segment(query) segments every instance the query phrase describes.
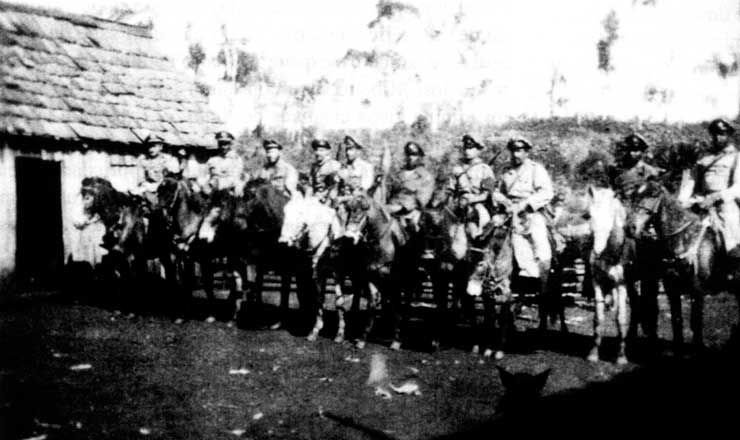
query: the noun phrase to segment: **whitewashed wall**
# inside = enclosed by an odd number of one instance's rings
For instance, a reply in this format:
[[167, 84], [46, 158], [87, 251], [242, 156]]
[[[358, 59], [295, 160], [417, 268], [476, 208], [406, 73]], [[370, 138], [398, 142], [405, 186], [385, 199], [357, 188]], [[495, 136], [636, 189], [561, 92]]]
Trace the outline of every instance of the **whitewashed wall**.
[[[92, 150], [65, 152], [46, 149], [42, 149], [22, 155], [61, 163], [62, 229], [65, 262], [70, 258], [76, 261], [87, 261], [94, 264], [100, 261], [104, 251], [99, 245], [104, 230], [100, 224], [94, 224], [81, 230], [74, 226], [83, 220], [82, 201], [80, 193], [82, 179], [86, 177], [102, 177], [108, 179], [120, 192], [132, 189], [138, 182], [140, 171], [136, 164], [136, 157]], [[0, 287], [15, 268], [16, 244], [16, 186], [15, 159], [20, 153], [5, 143], [0, 151]]]
[[3, 282], [13, 270], [15, 265], [16, 243], [16, 185], [14, 155], [7, 145], [0, 145], [0, 286], [3, 286]]

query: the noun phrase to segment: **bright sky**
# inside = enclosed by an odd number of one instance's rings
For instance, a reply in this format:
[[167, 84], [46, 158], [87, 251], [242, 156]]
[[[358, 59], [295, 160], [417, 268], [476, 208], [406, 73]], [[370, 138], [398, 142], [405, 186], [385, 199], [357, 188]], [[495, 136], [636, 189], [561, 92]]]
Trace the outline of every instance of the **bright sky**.
[[[637, 116], [663, 120], [703, 120], [720, 115], [735, 117], [740, 99], [740, 80], [736, 75], [722, 81], [712, 69], [710, 61], [715, 56], [731, 62], [730, 54], [740, 49], [740, 0], [656, 0], [656, 6], [643, 6], [644, 0], [455, 0], [403, 0], [421, 10], [420, 18], [406, 20], [396, 36], [402, 37], [395, 47], [405, 56], [410, 72], [422, 72], [422, 85], [401, 82], [392, 94], [403, 95], [406, 114], [414, 115], [433, 104], [459, 99], [454, 82], [491, 77], [491, 90], [486, 97], [470, 103], [470, 111], [479, 116], [489, 113], [493, 119], [526, 114], [541, 116], [549, 113], [549, 102], [544, 98], [554, 71], [567, 78], [559, 91], [568, 97], [565, 113], [606, 114], [626, 119]], [[201, 42], [211, 58], [223, 39], [222, 24], [231, 38], [246, 38], [248, 47], [260, 55], [264, 66], [290, 85], [308, 84], [336, 68], [336, 62], [349, 48], [370, 49], [377, 43], [367, 25], [376, 15], [375, 0], [152, 0], [126, 2], [148, 6], [162, 50], [183, 67], [188, 42]], [[430, 43], [428, 31], [453, 27], [452, 16], [461, 9], [465, 11], [465, 26], [478, 29], [487, 43], [479, 55], [477, 67], [456, 65], [460, 42], [452, 40]], [[596, 69], [596, 42], [604, 35], [602, 20], [613, 9], [619, 18], [619, 36], [612, 53], [615, 71], [607, 76]], [[24, 2], [80, 13], [93, 13], [120, 1], [62, 0], [28, 0]], [[645, 91], [652, 87], [671, 90], [671, 101], [668, 105], [646, 102]], [[380, 127], [394, 122], [382, 116], [397, 112], [398, 102], [383, 108], [380, 103], [373, 118]], [[319, 123], [327, 126], [334, 115]]]

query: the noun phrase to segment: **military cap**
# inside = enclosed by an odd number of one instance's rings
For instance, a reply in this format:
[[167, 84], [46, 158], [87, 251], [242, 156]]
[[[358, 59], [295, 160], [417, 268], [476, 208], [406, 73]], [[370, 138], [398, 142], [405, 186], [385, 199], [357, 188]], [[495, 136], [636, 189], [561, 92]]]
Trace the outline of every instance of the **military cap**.
[[476, 148], [480, 150], [484, 148], [484, 146], [476, 141], [471, 135], [467, 134], [465, 134], [462, 138], [463, 148]]
[[426, 155], [425, 154], [421, 147], [415, 142], [412, 141], [407, 143], [404, 147], [404, 153], [407, 155], [417, 155], [422, 157]]
[[735, 128], [728, 122], [722, 118], [717, 118], [710, 122], [708, 129], [709, 134], [718, 134], [731, 135], [736, 132]]
[[624, 138], [624, 145], [628, 151], [643, 151], [648, 150], [649, 146], [646, 140], [640, 135], [636, 133], [632, 133]]
[[234, 136], [230, 133], [226, 131], [220, 131], [215, 134], [215, 138], [217, 142], [225, 142], [234, 141]]
[[148, 145], [158, 144], [162, 144], [164, 143], [164, 139], [160, 136], [155, 134], [151, 134], [147, 135], [143, 142]]
[[522, 137], [517, 137], [515, 138], [511, 138], [507, 143], [506, 148], [511, 151], [521, 149], [532, 150], [532, 144], [526, 139]]
[[320, 148], [324, 149], [328, 149], [331, 150], [331, 146], [329, 142], [325, 140], [321, 140], [315, 139], [311, 142], [311, 146], [313, 150], [316, 150]]
[[263, 141], [263, 148], [266, 150], [273, 148], [276, 148], [282, 150], [283, 146], [276, 141], [271, 139], [268, 139]]
[[348, 148], [352, 148], [363, 149], [363, 147], [355, 141], [352, 137], [348, 135], [344, 137], [343, 142], [347, 149]]

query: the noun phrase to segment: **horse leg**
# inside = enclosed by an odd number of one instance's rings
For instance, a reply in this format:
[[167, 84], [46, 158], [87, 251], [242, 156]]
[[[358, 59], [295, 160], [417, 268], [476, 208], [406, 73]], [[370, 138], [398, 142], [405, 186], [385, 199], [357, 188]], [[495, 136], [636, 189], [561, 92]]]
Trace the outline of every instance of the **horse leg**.
[[[344, 314], [344, 307], [345, 307], [343, 303], [339, 303], [335, 299], [335, 308], [337, 315], [338, 320], [337, 327], [337, 332], [334, 339], [334, 343], [340, 343], [344, 342], [345, 338], [345, 326], [346, 326]], [[342, 287], [341, 281], [335, 281], [335, 297], [337, 300], [343, 296]], [[340, 280], [344, 278], [340, 276], [336, 276]]]
[[483, 323], [477, 327], [476, 344], [484, 349], [483, 356], [489, 358], [493, 353], [493, 349], [496, 344], [495, 338], [496, 334], [496, 325], [498, 317], [497, 305], [492, 297], [493, 293], [484, 293], [482, 297], [484, 313]]
[[616, 320], [619, 344], [619, 349], [616, 362], [620, 365], [624, 365], [628, 362], [626, 352], [626, 343], [625, 339], [629, 329], [630, 321], [627, 308], [627, 292], [626, 287], [622, 282], [613, 289], [613, 295], [616, 295]]
[[316, 266], [314, 265], [311, 269], [310, 280], [308, 288], [310, 297], [309, 310], [315, 310], [316, 317], [313, 328], [307, 337], [307, 340], [313, 342], [318, 338], [318, 335], [324, 325], [323, 317], [324, 293], [324, 283], [319, 279]]
[[540, 273], [538, 299], [538, 306], [539, 310], [538, 312], [539, 324], [538, 329], [541, 337], [543, 337], [548, 328], [548, 319], [552, 310], [552, 301], [550, 297], [549, 286], [549, 275], [550, 277], [549, 268], [550, 270], [549, 264], [540, 264]]
[[446, 331], [448, 322], [447, 317], [447, 309], [449, 286], [449, 279], [444, 270], [440, 268], [436, 268], [430, 271], [433, 292], [436, 309], [434, 313], [431, 344], [433, 349], [436, 350], [440, 347], [440, 341], [443, 335]]
[[703, 322], [704, 296], [704, 292], [701, 290], [695, 290], [695, 295], [693, 295], [692, 300], [690, 324], [692, 331], [692, 344], [695, 349], [701, 351], [704, 347]]
[[374, 325], [375, 316], [377, 304], [379, 303], [379, 296], [380, 294], [377, 288], [373, 282], [368, 282], [368, 287], [367, 316], [365, 324], [357, 341], [356, 346], [359, 350], [365, 347], [367, 338]]
[[683, 336], [683, 324], [682, 303], [680, 285], [680, 280], [674, 275], [666, 277], [664, 280], [666, 293], [669, 301], [671, 317], [673, 351], [677, 354], [683, 350], [684, 337]]
[[640, 293], [639, 308], [635, 314], [635, 308], [632, 308], [631, 321], [639, 321], [641, 325], [649, 346], [653, 347], [657, 345], [658, 339], [657, 333], [659, 309], [658, 304], [658, 278], [655, 274], [651, 273], [642, 275], [640, 282]]
[[605, 305], [603, 292], [598, 282], [594, 281], [593, 286], [594, 291], [595, 309], [593, 327], [594, 344], [587, 358], [589, 362], [597, 362], [599, 359], [599, 350], [602, 340], [602, 334], [603, 330], [602, 326], [605, 318]]

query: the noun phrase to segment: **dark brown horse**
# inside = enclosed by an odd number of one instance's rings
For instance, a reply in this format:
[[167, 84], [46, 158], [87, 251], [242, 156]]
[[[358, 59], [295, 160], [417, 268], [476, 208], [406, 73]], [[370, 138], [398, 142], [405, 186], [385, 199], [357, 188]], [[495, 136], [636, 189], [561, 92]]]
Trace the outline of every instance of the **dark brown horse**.
[[148, 261], [158, 259], [165, 270], [166, 279], [171, 283], [175, 283], [176, 279], [170, 232], [164, 219], [146, 198], [117, 191], [108, 180], [97, 177], [83, 178], [81, 191], [85, 200], [85, 211], [88, 216], [99, 216], [106, 229], [102, 244], [109, 252], [105, 259], [104, 264], [110, 274], [122, 281], [126, 289], [137, 291], [137, 287], [133, 283], [139, 282], [148, 271]]
[[682, 206], [675, 196], [670, 193], [658, 182], [650, 181], [640, 189], [640, 200], [628, 219], [628, 225], [638, 237], [645, 232], [648, 225], [652, 223], [662, 246], [664, 254], [662, 276], [665, 289], [670, 305], [674, 350], [681, 351], [683, 344], [683, 324], [681, 302], [681, 295], [688, 293], [692, 300], [690, 325], [693, 333], [693, 345], [698, 348], [704, 347], [703, 328], [703, 308], [705, 295], [727, 290], [738, 294], [740, 275], [740, 262], [727, 256], [720, 235], [711, 225], [711, 216], [717, 214], [710, 212], [695, 212]]
[[[405, 235], [398, 221], [392, 217], [385, 207], [368, 195], [359, 194], [346, 203], [348, 217], [345, 238], [350, 240], [362, 270], [354, 275], [358, 282], [367, 284], [370, 297], [368, 301], [368, 318], [357, 341], [358, 348], [364, 348], [367, 337], [373, 327], [376, 308], [382, 299], [384, 305], [383, 310], [391, 316], [392, 324], [392, 349], [401, 349], [401, 329], [403, 314], [403, 305], [401, 289], [404, 268], [409, 268], [400, 262], [400, 251], [405, 242]], [[358, 291], [365, 291], [361, 287]]]
[[449, 330], [454, 321], [450, 315], [448, 307], [449, 291], [452, 284], [453, 306], [459, 300], [469, 319], [474, 319], [474, 304], [472, 298], [465, 294], [469, 264], [467, 257], [470, 244], [465, 231], [465, 213], [455, 201], [451, 193], [444, 187], [438, 187], [421, 217], [420, 233], [425, 251], [422, 263], [431, 280], [436, 307], [431, 332], [433, 348], [438, 348], [440, 340]]
[[511, 287], [511, 279], [514, 268], [514, 257], [511, 239], [511, 216], [504, 213], [496, 213], [479, 238], [470, 246], [468, 256], [470, 268], [466, 291], [470, 296], [482, 296], [485, 313], [483, 325], [478, 327], [476, 336], [475, 347], [480, 347], [484, 349], [484, 356], [488, 357], [495, 352], [495, 359], [501, 359], [504, 355], [504, 348], [508, 337], [514, 325], [513, 297]]

